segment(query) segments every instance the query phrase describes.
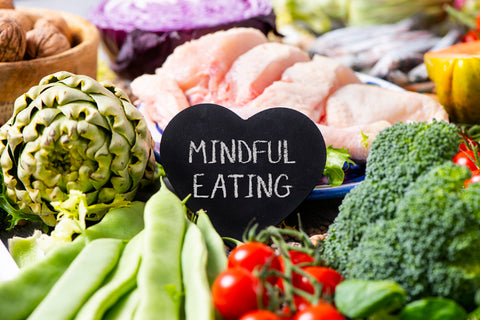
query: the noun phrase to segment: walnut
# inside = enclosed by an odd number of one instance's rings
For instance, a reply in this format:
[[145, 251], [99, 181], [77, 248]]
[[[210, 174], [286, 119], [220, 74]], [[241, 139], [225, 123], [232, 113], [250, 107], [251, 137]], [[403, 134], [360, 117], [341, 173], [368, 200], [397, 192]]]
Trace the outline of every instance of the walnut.
[[32, 29], [33, 27], [33, 22], [31, 18], [25, 13], [17, 10], [11, 9], [0, 9], [0, 18], [12, 18], [18, 20], [22, 25], [25, 31], [26, 32]]
[[9, 9], [15, 9], [15, 8], [14, 4], [12, 0], [0, 0], [0, 8]]
[[25, 31], [20, 23], [16, 19], [8, 18], [0, 18], [0, 62], [10, 62], [17, 61], [22, 59], [25, 53], [26, 47], [26, 35]]
[[66, 37], [52, 23], [42, 17], [36, 21], [34, 28], [26, 33], [27, 43], [27, 48], [26, 57], [32, 59], [41, 57], [45, 57], [60, 53], [67, 50], [71, 47], [70, 43]]
[[53, 14], [51, 15], [43, 17], [46, 19], [57, 27], [57, 29], [65, 35], [70, 44], [72, 43], [72, 33], [65, 19], [59, 14]]

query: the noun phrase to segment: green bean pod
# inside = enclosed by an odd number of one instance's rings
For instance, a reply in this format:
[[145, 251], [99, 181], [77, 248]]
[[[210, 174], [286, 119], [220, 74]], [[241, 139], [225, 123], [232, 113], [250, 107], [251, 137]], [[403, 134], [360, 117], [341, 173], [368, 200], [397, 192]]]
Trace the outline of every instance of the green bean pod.
[[99, 238], [114, 238], [128, 240], [144, 228], [143, 214], [145, 203], [136, 201], [128, 207], [116, 208], [107, 213], [100, 222], [86, 229], [84, 235], [79, 236], [72, 242], [61, 246], [54, 249], [50, 252], [39, 262], [21, 269], [19, 274], [15, 278], [0, 283], [0, 307], [1, 319], [6, 320], [24, 320], [38, 305], [80, 252], [85, 246], [86, 240], [90, 241]]
[[75, 318], [79, 320], [85, 319], [94, 320], [102, 319], [107, 309], [117, 303], [120, 298], [136, 286], [136, 278], [141, 259], [142, 252], [143, 230], [133, 238], [126, 246], [121, 256], [118, 264], [112, 273], [100, 289], [95, 292], [80, 309]]
[[215, 310], [213, 302], [207, 274], [207, 257], [208, 253], [204, 238], [200, 230], [194, 223], [187, 221], [187, 226], [181, 255], [182, 267], [182, 273], [184, 289], [185, 320], [213, 320], [215, 317]]
[[62, 276], [55, 284], [47, 295], [28, 318], [28, 320], [42, 320], [46, 319], [53, 320], [63, 320], [72, 319], [83, 304], [100, 286], [104, 280], [116, 265], [125, 245], [125, 241], [117, 239], [98, 239], [89, 242], [75, 259]]
[[112, 209], [104, 216], [100, 222], [89, 227], [84, 232], [85, 236], [89, 241], [100, 238], [113, 238], [117, 239], [130, 240], [142, 230], [144, 229], [144, 212], [145, 202], [135, 201], [128, 205], [130, 206]]
[[27, 318], [30, 314], [43, 299], [73, 261], [85, 246], [85, 238], [79, 237], [74, 241], [52, 250], [44, 259], [33, 265], [20, 269], [20, 273], [14, 278], [4, 282], [0, 283], [0, 307], [1, 319], [8, 320], [22, 320]]
[[207, 274], [210, 287], [211, 287], [215, 279], [219, 273], [226, 269], [227, 265], [227, 257], [223, 240], [216, 230], [212, 224], [210, 219], [204, 211], [201, 210], [197, 212], [198, 219], [196, 223], [202, 234], [205, 240], [206, 245], [208, 253], [207, 258]]
[[135, 319], [143, 320], [156, 319], [165, 319], [172, 320], [179, 319], [182, 301], [181, 256], [181, 252], [186, 222], [185, 218], [186, 208], [176, 195], [169, 191], [162, 181], [161, 189], [146, 202], [144, 217], [145, 222], [144, 237], [144, 249], [141, 266], [138, 273], [137, 282], [141, 297], [139, 306], [135, 314]]
[[114, 305], [107, 311], [103, 319], [104, 320], [130, 320], [134, 318], [134, 315], [137, 308], [140, 300], [140, 296], [139, 291], [137, 287], [126, 294]]

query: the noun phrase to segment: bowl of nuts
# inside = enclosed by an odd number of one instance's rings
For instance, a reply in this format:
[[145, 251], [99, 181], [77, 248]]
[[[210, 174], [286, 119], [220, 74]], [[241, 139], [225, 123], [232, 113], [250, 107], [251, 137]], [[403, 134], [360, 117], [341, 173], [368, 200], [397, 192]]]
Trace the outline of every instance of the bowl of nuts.
[[96, 78], [99, 40], [99, 34], [97, 28], [87, 20], [70, 13], [46, 9], [34, 8], [0, 8], [0, 125], [6, 122], [12, 115], [15, 100], [35, 85], [45, 76], [58, 71], [67, 71], [77, 74], [81, 74]]

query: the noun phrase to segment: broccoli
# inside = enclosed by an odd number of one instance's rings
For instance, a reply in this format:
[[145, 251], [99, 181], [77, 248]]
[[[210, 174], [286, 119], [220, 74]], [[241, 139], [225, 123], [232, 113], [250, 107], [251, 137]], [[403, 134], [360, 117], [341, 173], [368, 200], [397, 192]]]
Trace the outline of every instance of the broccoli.
[[340, 206], [338, 215], [329, 229], [324, 249], [324, 258], [331, 266], [336, 268], [343, 273], [347, 273], [351, 266], [349, 255], [361, 242], [367, 226], [382, 219], [389, 220], [394, 217], [398, 202], [408, 188], [419, 176], [432, 167], [452, 159], [458, 150], [459, 140], [459, 129], [453, 124], [437, 121], [431, 123], [421, 122], [407, 123], [398, 123], [380, 132], [372, 143], [367, 162], [365, 180], [346, 195]]
[[480, 287], [480, 255], [477, 250], [480, 246], [480, 184], [472, 184], [466, 190], [463, 183], [470, 175], [467, 168], [458, 166], [449, 161], [433, 168], [427, 173], [417, 179], [398, 202], [396, 213], [393, 219], [370, 224], [365, 230], [365, 234], [357, 248], [351, 251], [349, 262], [351, 266], [344, 276], [368, 280], [379, 279], [388, 279], [398, 282], [406, 291], [410, 300], [431, 296], [437, 296], [453, 299], [466, 308], [471, 309], [475, 306], [474, 299], [475, 293]]

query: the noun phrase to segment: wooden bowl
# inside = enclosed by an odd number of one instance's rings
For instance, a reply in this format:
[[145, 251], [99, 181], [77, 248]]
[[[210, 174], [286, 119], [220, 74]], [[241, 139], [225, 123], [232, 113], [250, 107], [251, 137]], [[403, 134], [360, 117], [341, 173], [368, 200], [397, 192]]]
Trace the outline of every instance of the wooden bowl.
[[24, 12], [34, 21], [43, 16], [53, 13], [60, 14], [66, 21], [73, 35], [72, 48], [66, 51], [52, 56], [14, 62], [0, 62], [0, 124], [4, 123], [11, 117], [15, 100], [20, 96], [25, 93], [33, 86], [37, 85], [43, 77], [59, 71], [68, 71], [77, 74], [81, 74], [96, 78], [99, 40], [99, 33], [96, 27], [88, 21], [74, 14], [46, 9], [32, 8], [17, 8], [15, 10]]

